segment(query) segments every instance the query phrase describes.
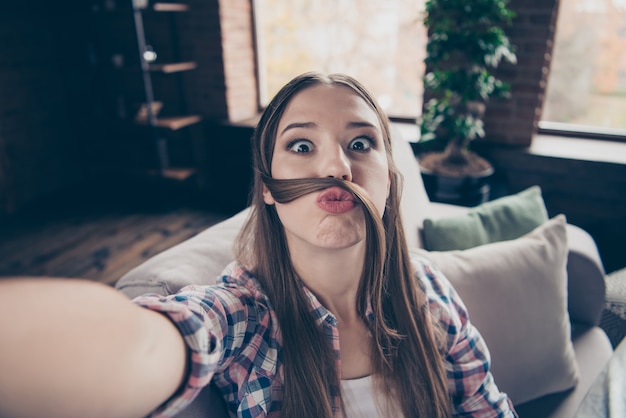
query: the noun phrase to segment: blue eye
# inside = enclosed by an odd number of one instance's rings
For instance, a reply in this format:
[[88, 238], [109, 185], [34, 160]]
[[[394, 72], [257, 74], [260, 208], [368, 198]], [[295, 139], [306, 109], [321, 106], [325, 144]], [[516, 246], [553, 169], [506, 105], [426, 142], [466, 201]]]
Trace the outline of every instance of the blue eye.
[[314, 147], [310, 140], [299, 139], [300, 140], [295, 140], [289, 143], [287, 147], [287, 149], [293, 152], [298, 153], [307, 153], [312, 151]]
[[351, 150], [363, 152], [364, 151], [368, 151], [374, 144], [374, 140], [368, 137], [359, 137], [352, 140], [349, 145], [349, 149]]

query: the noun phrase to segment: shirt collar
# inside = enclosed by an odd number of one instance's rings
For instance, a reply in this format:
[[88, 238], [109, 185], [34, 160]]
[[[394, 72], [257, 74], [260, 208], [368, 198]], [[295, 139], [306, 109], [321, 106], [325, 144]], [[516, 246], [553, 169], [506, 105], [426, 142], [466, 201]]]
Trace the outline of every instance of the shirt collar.
[[[336, 327], [338, 322], [335, 316], [324, 306], [310, 289], [300, 280], [299, 281], [300, 285], [307, 300], [310, 312], [318, 326], [321, 326], [323, 322], [327, 322]], [[368, 301], [366, 312], [366, 318], [372, 323], [374, 319], [374, 316], [371, 301]]]
[[321, 326], [325, 321], [336, 327], [337, 325], [337, 320], [335, 316], [324, 306], [314, 294], [302, 281], [298, 279], [300, 285], [302, 289], [308, 304], [309, 310], [315, 321], [318, 326]]

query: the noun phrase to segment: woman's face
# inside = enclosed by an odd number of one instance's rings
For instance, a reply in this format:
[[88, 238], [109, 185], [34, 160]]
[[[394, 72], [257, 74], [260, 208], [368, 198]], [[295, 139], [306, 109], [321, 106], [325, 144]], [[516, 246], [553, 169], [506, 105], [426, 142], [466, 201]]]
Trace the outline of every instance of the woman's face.
[[[271, 176], [276, 179], [316, 178], [333, 177], [352, 182], [361, 187], [372, 201], [382, 217], [390, 185], [390, 177], [382, 130], [377, 115], [362, 98], [347, 87], [337, 86], [317, 85], [301, 91], [295, 95], [285, 109], [278, 126], [271, 167]], [[332, 249], [346, 248], [363, 241], [365, 237], [365, 229], [363, 209], [353, 196], [339, 188], [332, 188], [304, 196], [286, 204], [277, 203], [266, 188], [263, 192], [265, 203], [274, 205], [284, 227], [291, 251], [302, 246]]]

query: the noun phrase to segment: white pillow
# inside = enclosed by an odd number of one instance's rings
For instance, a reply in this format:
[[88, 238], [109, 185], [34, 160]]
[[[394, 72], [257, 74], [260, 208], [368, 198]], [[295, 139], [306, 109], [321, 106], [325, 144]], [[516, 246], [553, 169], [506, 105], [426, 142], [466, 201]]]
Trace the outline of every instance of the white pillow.
[[508, 394], [515, 405], [552, 393], [563, 391], [576, 385], [579, 373], [570, 336], [570, 326], [567, 308], [567, 275], [566, 270], [567, 250], [566, 221], [565, 216], [559, 215], [522, 237], [514, 240], [488, 244], [461, 251], [437, 252], [418, 251], [433, 262], [447, 277], [461, 297], [469, 312], [470, 320], [483, 336], [491, 353], [493, 377], [500, 390]]

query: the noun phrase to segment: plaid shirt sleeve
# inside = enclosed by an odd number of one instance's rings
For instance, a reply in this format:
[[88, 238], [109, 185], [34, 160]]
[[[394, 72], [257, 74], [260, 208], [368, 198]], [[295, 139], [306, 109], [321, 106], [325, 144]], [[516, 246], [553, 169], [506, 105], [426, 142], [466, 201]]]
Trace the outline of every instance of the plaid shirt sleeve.
[[454, 416], [489, 417], [517, 417], [512, 404], [507, 395], [499, 391], [490, 372], [490, 355], [484, 340], [478, 331], [470, 322], [466, 308], [450, 283], [438, 269], [423, 261], [418, 264], [417, 272], [422, 281], [428, 300], [430, 311], [445, 334], [447, 345], [447, 353], [445, 357], [445, 364], [448, 380], [448, 387], [452, 402]]
[[181, 333], [189, 350], [189, 371], [186, 381], [177, 394], [158, 408], [150, 417], [158, 418], [174, 416], [187, 407], [204, 387], [209, 384], [216, 370], [220, 367], [224, 367], [224, 362], [231, 358], [228, 354], [236, 350], [243, 342], [244, 333], [240, 331], [247, 325], [243, 319], [247, 317], [246, 307], [239, 298], [227, 292], [215, 292], [215, 286], [188, 286], [175, 295], [165, 297], [158, 295], [146, 295], [135, 298], [133, 302], [143, 307], [163, 313], [171, 320]]

